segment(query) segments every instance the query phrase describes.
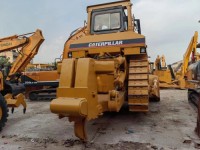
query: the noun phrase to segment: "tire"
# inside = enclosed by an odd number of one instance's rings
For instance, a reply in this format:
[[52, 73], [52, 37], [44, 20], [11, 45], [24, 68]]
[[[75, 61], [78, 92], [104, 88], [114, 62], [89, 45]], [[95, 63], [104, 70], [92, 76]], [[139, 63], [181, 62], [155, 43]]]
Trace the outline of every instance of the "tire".
[[38, 100], [38, 96], [37, 93], [31, 92], [29, 94], [29, 100], [33, 101], [37, 101]]
[[6, 102], [3, 96], [0, 94], [0, 112], [1, 110], [0, 117], [0, 131], [1, 131], [3, 127], [4, 127], [6, 122], [7, 122], [8, 112], [8, 110]]

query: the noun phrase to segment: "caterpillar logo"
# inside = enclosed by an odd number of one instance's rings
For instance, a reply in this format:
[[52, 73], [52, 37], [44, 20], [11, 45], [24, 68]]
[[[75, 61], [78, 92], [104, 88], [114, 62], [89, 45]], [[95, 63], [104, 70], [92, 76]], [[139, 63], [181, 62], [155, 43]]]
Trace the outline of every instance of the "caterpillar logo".
[[123, 43], [123, 41], [107, 41], [105, 42], [101, 42], [89, 43], [88, 47], [96, 47], [109, 46], [122, 45]]
[[137, 39], [130, 39], [118, 40], [108, 41], [92, 42], [84, 43], [70, 44], [70, 49], [88, 48], [100, 47], [113, 46], [124, 45], [124, 46], [136, 44], [144, 44], [145, 46], [145, 38], [139, 38]]

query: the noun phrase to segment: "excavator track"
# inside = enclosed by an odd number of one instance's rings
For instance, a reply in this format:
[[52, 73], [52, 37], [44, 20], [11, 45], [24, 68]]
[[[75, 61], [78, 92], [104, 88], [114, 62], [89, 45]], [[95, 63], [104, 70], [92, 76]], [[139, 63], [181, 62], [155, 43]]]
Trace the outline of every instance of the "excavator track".
[[128, 99], [129, 111], [136, 112], [146, 112], [148, 111], [149, 99], [149, 80], [148, 69], [149, 65], [148, 64], [148, 60], [146, 55], [137, 55], [139, 56], [135, 56], [130, 60], [129, 64], [129, 68], [128, 87]]
[[31, 91], [29, 94], [29, 98], [31, 101], [46, 100], [51, 100], [56, 98], [56, 88], [52, 88], [48, 89], [44, 89]]

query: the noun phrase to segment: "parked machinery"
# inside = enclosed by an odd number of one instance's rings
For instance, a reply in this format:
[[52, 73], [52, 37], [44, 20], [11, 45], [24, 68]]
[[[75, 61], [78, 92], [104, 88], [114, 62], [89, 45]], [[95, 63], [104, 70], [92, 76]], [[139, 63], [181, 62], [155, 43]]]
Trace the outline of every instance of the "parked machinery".
[[152, 72], [154, 75], [158, 76], [159, 80], [160, 89], [161, 88], [178, 88], [177, 84], [173, 82], [175, 78], [175, 77], [174, 73], [170, 65], [166, 65], [165, 57], [163, 54], [161, 57], [158, 55], [155, 61], [153, 66], [151, 67], [153, 67]]
[[60, 75], [60, 69], [59, 69], [61, 65], [60, 65], [62, 60], [68, 58], [68, 51], [70, 44], [71, 43], [75, 40], [79, 39], [84, 36], [85, 36], [85, 32], [86, 28], [84, 26], [83, 28], [79, 28], [72, 32], [69, 37], [65, 44], [63, 52], [62, 57], [57, 63], [57, 66], [55, 70], [47, 71], [39, 71], [23, 72], [23, 75], [21, 76], [21, 80], [24, 85], [25, 85], [26, 89], [26, 97], [30, 99], [31, 100], [42, 100], [46, 99], [50, 100], [56, 98], [56, 89], [58, 86]]
[[129, 111], [134, 112], [147, 112], [149, 109], [149, 99], [153, 98], [159, 102], [159, 84], [157, 76], [149, 74], [149, 65], [147, 52], [145, 38], [140, 32], [140, 21], [132, 17], [131, 5], [130, 0], [128, 0], [90, 6], [87, 7], [88, 17], [88, 21], [84, 31], [85, 33], [82, 37], [74, 40], [69, 45], [65, 45], [65, 48], [68, 53], [69, 59], [63, 59], [62, 63], [59, 86], [57, 90], [57, 98], [51, 101], [50, 108], [52, 112], [58, 114], [59, 118], [68, 117], [70, 121], [74, 121], [75, 135], [83, 140], [87, 139], [85, 128], [85, 122], [96, 118], [104, 112], [107, 111], [111, 111], [118, 112], [121, 108], [125, 101], [127, 101], [129, 107]]
[[[196, 62], [196, 63], [189, 66], [188, 77], [187, 75], [188, 81], [189, 82], [195, 84], [195, 87], [193, 88], [188, 89], [188, 100], [191, 105], [197, 110], [197, 125], [195, 130], [198, 136], [200, 137], [200, 61]], [[199, 47], [200, 49], [200, 44]]]
[[58, 87], [59, 79], [59, 74], [56, 69], [52, 70], [43, 70], [27, 71], [23, 72], [21, 78], [21, 82], [25, 85], [26, 89], [25, 94], [26, 92], [26, 98], [28, 98], [31, 100], [45, 100], [54, 99], [56, 96], [56, 88]]
[[[188, 98], [189, 102], [194, 104], [197, 108], [199, 101], [199, 97], [200, 89], [199, 84], [200, 86], [200, 61], [196, 61], [198, 62], [192, 64], [188, 67], [187, 76], [187, 81], [190, 83], [194, 84], [194, 86], [188, 89]], [[200, 48], [200, 44], [197, 45], [196, 43], [196, 48]]]
[[[25, 90], [25, 88], [23, 84], [21, 84], [19, 80], [21, 72], [24, 71], [25, 68], [31, 60], [37, 53], [40, 46], [44, 40], [41, 30], [36, 30], [36, 32], [20, 35], [16, 35], [0, 39], [0, 52], [11, 51], [16, 48], [19, 53], [17, 59], [13, 62], [12, 66], [1, 66], [0, 79], [0, 88], [1, 92], [0, 97], [0, 131], [1, 131], [7, 120], [8, 114], [8, 107], [11, 107], [13, 112], [15, 107], [19, 107], [21, 104], [24, 108], [23, 112], [25, 113], [27, 105], [26, 104], [23, 93]], [[31, 35], [28, 38], [27, 35]]]
[[183, 57], [182, 63], [178, 63], [177, 67], [174, 69], [173, 70], [172, 65], [168, 65], [168, 66], [161, 64], [166, 64], [165, 62], [165, 58], [163, 58], [163, 55], [161, 58], [158, 56], [155, 61], [155, 69], [153, 72], [153, 74], [158, 76], [159, 77], [160, 87], [163, 88], [176, 88], [180, 89], [191, 88], [195, 85], [193, 83], [187, 82], [187, 74], [188, 66], [198, 61], [200, 56], [196, 49], [197, 42], [198, 38], [198, 32], [196, 31], [193, 36]]
[[[194, 62], [196, 62], [189, 65], [187, 72], [187, 80], [189, 83], [194, 85], [194, 86], [189, 88], [188, 91], [188, 100], [190, 104], [196, 108], [198, 114], [197, 117], [197, 125], [195, 130], [198, 136], [200, 137], [200, 66], [199, 55], [197, 52], [197, 55], [195, 55], [192, 57]], [[195, 52], [197, 48], [200, 48], [200, 42], [198, 45], [197, 42], [194, 45], [194, 50]], [[195, 40], [198, 41], [198, 39]]]

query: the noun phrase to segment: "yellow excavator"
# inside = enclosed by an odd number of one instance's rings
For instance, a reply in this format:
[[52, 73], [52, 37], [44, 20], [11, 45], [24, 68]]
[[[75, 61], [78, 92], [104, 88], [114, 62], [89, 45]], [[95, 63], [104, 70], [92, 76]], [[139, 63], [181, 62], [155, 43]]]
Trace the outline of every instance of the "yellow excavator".
[[68, 117], [70, 121], [74, 121], [74, 132], [77, 137], [83, 140], [87, 140], [87, 134], [85, 130], [85, 122], [95, 118], [107, 111], [114, 112], [119, 112], [123, 104], [127, 102], [130, 112], [147, 112], [149, 109], [149, 102], [150, 98], [159, 101], [160, 99], [159, 86], [158, 77], [149, 73], [149, 64], [147, 52], [147, 46], [145, 40], [145, 36], [141, 35], [140, 21], [132, 16], [132, 5], [130, 0], [120, 1], [95, 5], [87, 7], [88, 19], [86, 27], [81, 28], [84, 33], [78, 38], [65, 45], [65, 55], [69, 55], [67, 59], [63, 59], [61, 65], [59, 86], [57, 89], [57, 98], [51, 101], [50, 109], [53, 113], [58, 114], [59, 118]]
[[21, 35], [16, 35], [0, 39], [0, 52], [13, 51], [11, 50], [17, 49], [18, 53], [19, 53], [18, 56], [11, 66], [1, 66], [0, 77], [0, 91], [1, 89], [0, 98], [0, 131], [1, 131], [7, 120], [8, 114], [8, 107], [11, 107], [12, 113], [14, 112], [14, 108], [20, 106], [21, 104], [24, 108], [23, 111], [25, 114], [27, 105], [26, 104], [23, 93], [25, 89], [24, 85], [19, 81], [21, 72], [24, 71], [25, 67], [29, 64], [32, 59], [37, 53], [40, 46], [44, 40], [44, 38], [42, 34], [42, 31], [38, 29], [34, 32]]
[[198, 56], [200, 56], [196, 49], [197, 49], [198, 34], [197, 30], [192, 37], [187, 49], [183, 57], [182, 63], [178, 63], [180, 64], [173, 70], [172, 65], [170, 65], [166, 66], [165, 58], [164, 56], [160, 57], [158, 55], [154, 63], [155, 69], [153, 72], [153, 74], [158, 76], [160, 84], [159, 84], [161, 88], [174, 88], [183, 89], [190, 88], [194, 87], [194, 84], [187, 81], [187, 74], [188, 66], [198, 61], [200, 57]]

